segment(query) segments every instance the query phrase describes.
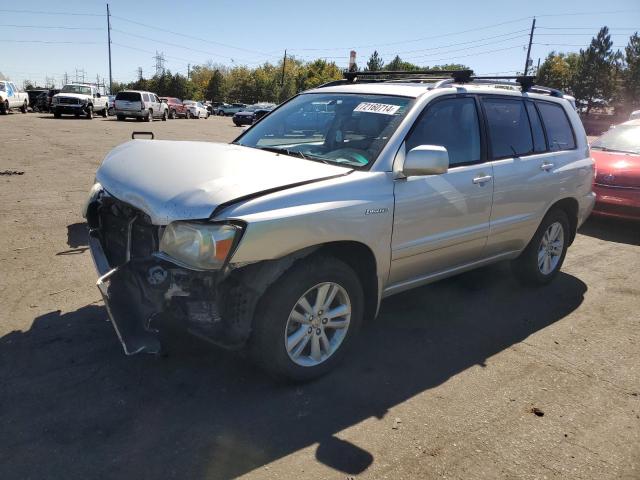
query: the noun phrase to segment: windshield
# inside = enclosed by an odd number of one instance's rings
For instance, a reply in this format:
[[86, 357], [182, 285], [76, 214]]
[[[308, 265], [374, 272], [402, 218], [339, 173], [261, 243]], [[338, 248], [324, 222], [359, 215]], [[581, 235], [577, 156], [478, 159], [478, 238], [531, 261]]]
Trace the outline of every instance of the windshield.
[[87, 86], [75, 85], [66, 85], [62, 88], [61, 92], [64, 93], [70, 93], [87, 95], [91, 95], [91, 88]]
[[255, 148], [282, 151], [287, 154], [304, 158], [346, 165], [358, 168], [366, 168], [375, 161], [380, 152], [400, 123], [413, 100], [407, 97], [358, 94], [334, 94], [312, 93], [299, 95], [270, 114], [240, 137], [234, 143]]
[[615, 128], [607, 132], [591, 144], [591, 148], [610, 151], [616, 151], [629, 153], [640, 154], [640, 125], [620, 125]]

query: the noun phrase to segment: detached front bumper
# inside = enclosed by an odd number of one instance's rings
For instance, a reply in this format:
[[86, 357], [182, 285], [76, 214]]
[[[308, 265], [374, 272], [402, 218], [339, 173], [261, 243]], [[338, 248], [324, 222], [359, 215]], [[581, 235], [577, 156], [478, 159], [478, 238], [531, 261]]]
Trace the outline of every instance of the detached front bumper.
[[65, 114], [72, 114], [77, 115], [86, 113], [86, 104], [55, 104], [53, 108], [54, 113]]

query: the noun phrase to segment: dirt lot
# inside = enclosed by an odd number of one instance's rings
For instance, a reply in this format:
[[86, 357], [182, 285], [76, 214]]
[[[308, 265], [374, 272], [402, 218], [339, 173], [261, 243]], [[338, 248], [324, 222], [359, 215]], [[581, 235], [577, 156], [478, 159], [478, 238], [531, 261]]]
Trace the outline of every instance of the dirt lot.
[[124, 357], [97, 291], [80, 210], [100, 160], [113, 147], [129, 139], [132, 130], [153, 130], [158, 138], [229, 141], [240, 131], [226, 118], [145, 123], [53, 118], [38, 114], [0, 116], [0, 170], [21, 171], [25, 174], [0, 177], [0, 479], [87, 478], [292, 478], [503, 478], [640, 479], [640, 225], [591, 220], [583, 227], [568, 254], [563, 273], [552, 285], [535, 291], [515, 285], [506, 265], [496, 265], [385, 300], [379, 317], [367, 325], [349, 359], [339, 371], [312, 384], [298, 387], [276, 385], [236, 354], [219, 351], [185, 335], [172, 334], [168, 355]]

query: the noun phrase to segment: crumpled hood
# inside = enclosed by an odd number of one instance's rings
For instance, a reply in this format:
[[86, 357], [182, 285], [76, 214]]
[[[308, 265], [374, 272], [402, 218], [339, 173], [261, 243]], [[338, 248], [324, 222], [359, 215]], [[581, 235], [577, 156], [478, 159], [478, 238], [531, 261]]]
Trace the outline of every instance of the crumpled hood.
[[109, 194], [143, 211], [150, 216], [153, 224], [164, 225], [176, 220], [201, 219], [209, 218], [218, 206], [241, 198], [348, 173], [353, 169], [325, 164], [237, 145], [186, 141], [133, 140], [117, 147], [108, 154], [96, 174], [96, 178]]

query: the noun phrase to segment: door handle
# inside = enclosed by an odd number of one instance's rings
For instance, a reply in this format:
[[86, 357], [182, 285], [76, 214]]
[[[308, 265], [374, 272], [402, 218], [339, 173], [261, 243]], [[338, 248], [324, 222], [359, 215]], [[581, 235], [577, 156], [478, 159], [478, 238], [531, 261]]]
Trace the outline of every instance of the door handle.
[[473, 183], [482, 185], [492, 179], [492, 176], [488, 175], [484, 175], [486, 176], [482, 176], [473, 178]]
[[545, 162], [540, 166], [541, 170], [547, 171], [551, 170], [554, 166], [554, 164], [552, 163], [547, 163]]

